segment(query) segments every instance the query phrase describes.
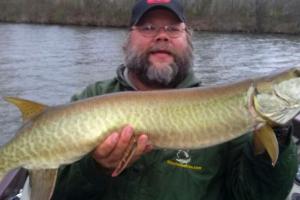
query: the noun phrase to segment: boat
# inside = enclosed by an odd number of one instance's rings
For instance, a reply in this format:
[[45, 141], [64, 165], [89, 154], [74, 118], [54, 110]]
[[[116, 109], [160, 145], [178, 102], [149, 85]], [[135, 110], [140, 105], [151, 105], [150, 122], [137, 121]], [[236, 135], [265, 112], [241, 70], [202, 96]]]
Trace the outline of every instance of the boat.
[[27, 170], [21, 168], [12, 171], [8, 174], [6, 176], [2, 181], [0, 184], [0, 200], [17, 200], [21, 199], [22, 192], [25, 182], [27, 178], [28, 174]]

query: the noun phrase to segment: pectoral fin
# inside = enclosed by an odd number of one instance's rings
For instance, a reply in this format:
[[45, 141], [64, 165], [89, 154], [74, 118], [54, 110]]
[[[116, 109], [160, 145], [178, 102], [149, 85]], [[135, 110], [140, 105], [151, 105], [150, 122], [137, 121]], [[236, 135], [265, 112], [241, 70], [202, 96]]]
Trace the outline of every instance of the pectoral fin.
[[53, 192], [56, 181], [57, 175], [57, 169], [45, 169], [43, 170], [32, 170], [29, 175], [30, 177], [30, 182], [31, 190], [30, 199], [33, 200], [50, 200]]
[[257, 136], [256, 132], [253, 139], [254, 147], [254, 154], [257, 155], [264, 153], [266, 151], [265, 148], [260, 140], [261, 139]]
[[278, 142], [275, 134], [273, 130], [270, 126], [266, 125], [267, 126], [264, 126], [258, 130], [255, 131], [254, 140], [254, 147], [255, 153], [261, 153], [265, 151], [263, 150], [266, 150], [271, 159], [273, 167], [276, 163], [278, 158], [279, 152]]

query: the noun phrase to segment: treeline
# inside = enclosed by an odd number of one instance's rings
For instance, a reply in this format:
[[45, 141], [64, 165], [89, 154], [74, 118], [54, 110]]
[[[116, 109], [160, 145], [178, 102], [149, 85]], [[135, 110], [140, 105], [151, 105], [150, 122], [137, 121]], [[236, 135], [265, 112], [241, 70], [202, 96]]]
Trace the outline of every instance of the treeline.
[[[182, 0], [186, 10], [188, 20], [190, 25], [197, 30], [218, 31], [225, 31], [260, 32], [285, 33], [291, 33], [295, 34], [300, 33], [300, 1], [298, 0], [210, 0]], [[25, 22], [34, 23], [67, 24], [83, 25], [104, 26], [127, 26], [130, 14], [130, 10], [135, 0], [0, 0], [0, 21], [5, 22]]]

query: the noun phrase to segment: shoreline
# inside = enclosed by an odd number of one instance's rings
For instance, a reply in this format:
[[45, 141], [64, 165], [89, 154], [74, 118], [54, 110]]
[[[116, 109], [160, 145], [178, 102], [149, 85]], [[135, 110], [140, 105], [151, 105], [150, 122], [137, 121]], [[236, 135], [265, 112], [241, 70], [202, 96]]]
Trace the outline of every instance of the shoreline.
[[[290, 0], [287, 2], [280, 0], [209, 0], [181, 0], [186, 12], [186, 16], [188, 23], [193, 29], [198, 31], [221, 32], [232, 33], [236, 32], [245, 33], [295, 34], [300, 34], [300, 14], [297, 13], [300, 9], [300, 0]], [[135, 0], [113, 0], [109, 1], [89, 0], [45, 0], [41, 2], [40, 0], [11, 0], [0, 2], [0, 22], [20, 23], [70, 25], [89, 26], [117, 27], [122, 28], [127, 26], [129, 22], [130, 9]]]

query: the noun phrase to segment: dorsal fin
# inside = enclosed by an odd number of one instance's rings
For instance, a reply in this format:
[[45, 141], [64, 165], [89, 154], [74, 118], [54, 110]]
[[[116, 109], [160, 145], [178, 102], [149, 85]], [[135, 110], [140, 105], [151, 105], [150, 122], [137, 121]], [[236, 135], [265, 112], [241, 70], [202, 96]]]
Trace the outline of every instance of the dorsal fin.
[[4, 97], [4, 99], [8, 102], [13, 104], [18, 107], [22, 114], [23, 121], [26, 121], [31, 119], [39, 114], [45, 110], [48, 106], [35, 102], [28, 100], [15, 97]]

